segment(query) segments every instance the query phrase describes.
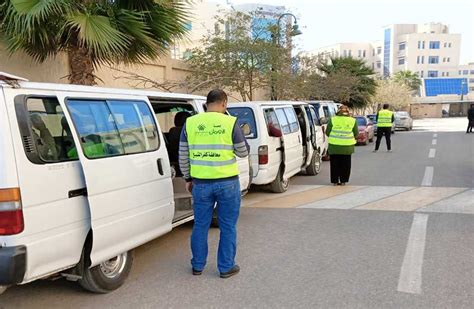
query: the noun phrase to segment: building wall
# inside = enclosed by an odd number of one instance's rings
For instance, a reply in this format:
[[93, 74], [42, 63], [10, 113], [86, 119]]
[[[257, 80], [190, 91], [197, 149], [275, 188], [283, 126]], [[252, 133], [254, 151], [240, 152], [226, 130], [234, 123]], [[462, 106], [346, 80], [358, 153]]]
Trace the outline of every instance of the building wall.
[[434, 103], [432, 104], [412, 104], [410, 108], [410, 114], [412, 118], [441, 118], [442, 116], [442, 104], [438, 104]]

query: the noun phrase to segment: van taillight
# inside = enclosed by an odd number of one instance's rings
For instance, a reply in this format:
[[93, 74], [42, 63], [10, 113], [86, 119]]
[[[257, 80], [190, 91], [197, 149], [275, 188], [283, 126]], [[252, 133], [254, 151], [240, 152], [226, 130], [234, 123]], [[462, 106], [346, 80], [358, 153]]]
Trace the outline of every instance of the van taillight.
[[268, 146], [264, 145], [263, 146], [259, 146], [258, 151], [258, 156], [259, 164], [262, 165], [267, 164], [268, 162]]
[[22, 232], [24, 228], [24, 223], [21, 202], [20, 192], [19, 188], [9, 188], [7, 189], [0, 189], [0, 235], [11, 235], [18, 234]]

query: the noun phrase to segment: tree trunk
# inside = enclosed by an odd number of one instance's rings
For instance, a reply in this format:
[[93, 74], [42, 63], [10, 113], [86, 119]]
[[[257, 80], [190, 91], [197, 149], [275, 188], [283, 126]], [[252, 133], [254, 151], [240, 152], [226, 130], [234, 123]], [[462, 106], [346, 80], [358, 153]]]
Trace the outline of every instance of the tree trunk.
[[94, 74], [95, 69], [94, 68], [93, 62], [87, 50], [87, 48], [80, 46], [79, 41], [76, 33], [76, 40], [72, 39], [73, 44], [68, 48], [69, 71], [69, 75], [68, 77], [70, 84], [88, 85], [91, 86], [96, 85], [96, 78]]

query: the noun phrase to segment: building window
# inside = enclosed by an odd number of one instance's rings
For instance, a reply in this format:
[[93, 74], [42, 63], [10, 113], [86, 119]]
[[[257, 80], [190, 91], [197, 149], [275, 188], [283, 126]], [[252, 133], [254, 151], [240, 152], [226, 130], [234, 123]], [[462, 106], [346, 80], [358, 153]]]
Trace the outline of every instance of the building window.
[[351, 50], [348, 50], [348, 56], [351, 57], [352, 55]]
[[420, 56], [417, 56], [417, 64], [420, 64]]
[[363, 56], [365, 59], [366, 55], [366, 50], [363, 50]]
[[380, 53], [381, 55], [382, 49], [381, 47], [377, 47], [377, 52], [378, 56]]
[[469, 87], [469, 91], [471, 92], [474, 92], [474, 87]]
[[474, 75], [474, 70], [470, 70], [470, 75]]
[[469, 70], [463, 70], [463, 75], [468, 75], [469, 74]]
[[377, 61], [376, 64], [377, 69], [380, 69], [381, 67], [381, 61]]
[[399, 50], [405, 50], [406, 46], [406, 42], [403, 42], [399, 43]]
[[447, 47], [447, 43], [445, 41], [444, 46], [445, 49]]
[[422, 41], [422, 49], [425, 49], [425, 41]]
[[424, 56], [421, 56], [421, 64], [424, 64]]
[[375, 56], [375, 49], [373, 49], [373, 51], [372, 55]]
[[474, 83], [474, 78], [470, 78], [469, 81], [469, 83]]
[[372, 63], [372, 70], [376, 69], [375, 68], [375, 63]]
[[400, 57], [399, 59], [398, 57], [398, 64], [401, 65], [405, 64], [405, 58], [404, 57]]
[[452, 44], [450, 43], [449, 42], [448, 47], [451, 48]]
[[424, 76], [424, 71], [422, 71], [424, 70], [420, 71], [420, 77], [423, 78]]
[[443, 59], [443, 63], [446, 62], [446, 58], [444, 56]]
[[421, 41], [418, 41], [418, 49], [421, 49]]
[[462, 70], [459, 70], [458, 73], [458, 75], [462, 75]]
[[442, 72], [442, 77], [446, 76], [445, 75], [445, 72]]
[[449, 72], [446, 72], [446, 76], [449, 77]]
[[429, 64], [438, 64], [439, 62], [439, 57], [437, 56], [429, 56], [428, 61]]
[[429, 49], [439, 49], [440, 47], [440, 41], [430, 41], [429, 44]]
[[347, 50], [343, 50], [343, 57], [347, 57]]
[[433, 78], [439, 77], [438, 76], [438, 71], [428, 71], [428, 77]]
[[447, 62], [450, 62], [450, 57], [447, 57]]

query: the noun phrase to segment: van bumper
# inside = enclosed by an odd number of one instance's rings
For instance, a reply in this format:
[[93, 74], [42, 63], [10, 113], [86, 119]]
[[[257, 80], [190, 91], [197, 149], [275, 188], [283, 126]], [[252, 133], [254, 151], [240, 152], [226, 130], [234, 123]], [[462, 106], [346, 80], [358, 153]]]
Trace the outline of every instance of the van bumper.
[[9, 285], [21, 283], [23, 281], [26, 270], [26, 246], [16, 246], [14, 247], [0, 247], [0, 285]]

